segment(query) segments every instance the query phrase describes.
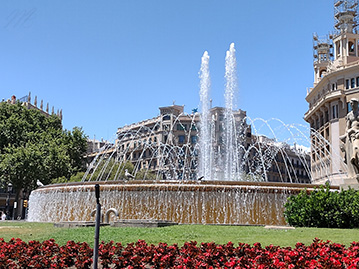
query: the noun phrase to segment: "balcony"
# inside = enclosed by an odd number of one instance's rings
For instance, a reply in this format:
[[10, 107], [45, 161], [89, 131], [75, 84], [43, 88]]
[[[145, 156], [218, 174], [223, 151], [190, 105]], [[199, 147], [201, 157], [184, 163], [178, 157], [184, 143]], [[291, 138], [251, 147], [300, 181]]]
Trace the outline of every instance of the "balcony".
[[345, 95], [343, 90], [337, 90], [333, 91], [330, 91], [325, 93], [320, 99], [316, 100], [316, 104], [310, 107], [308, 111], [305, 113], [304, 118], [306, 120], [317, 110], [321, 107], [326, 103], [333, 100], [344, 97]]

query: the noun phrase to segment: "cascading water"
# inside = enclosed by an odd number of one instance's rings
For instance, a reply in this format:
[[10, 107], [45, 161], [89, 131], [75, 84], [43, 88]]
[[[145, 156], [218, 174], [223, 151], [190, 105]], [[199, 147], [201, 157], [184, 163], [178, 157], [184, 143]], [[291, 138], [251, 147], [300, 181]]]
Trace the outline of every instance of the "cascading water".
[[[179, 184], [175, 181], [160, 182], [146, 181], [118, 182], [100, 182], [101, 190], [101, 202], [103, 213], [114, 207], [118, 211], [120, 219], [165, 220], [181, 223], [214, 224], [252, 224], [285, 225], [285, 220], [283, 214], [283, 205], [289, 196], [299, 192], [302, 187], [298, 185], [265, 183], [262, 187], [257, 183], [229, 182], [208, 182], [201, 184], [197, 182], [188, 182], [184, 184]], [[44, 187], [32, 192], [30, 199], [30, 204], [28, 220], [33, 221], [51, 222], [74, 221], [91, 221], [95, 220], [91, 213], [96, 207], [94, 196], [94, 184], [72, 183], [68, 184], [55, 185]], [[312, 189], [311, 185], [304, 186]]]

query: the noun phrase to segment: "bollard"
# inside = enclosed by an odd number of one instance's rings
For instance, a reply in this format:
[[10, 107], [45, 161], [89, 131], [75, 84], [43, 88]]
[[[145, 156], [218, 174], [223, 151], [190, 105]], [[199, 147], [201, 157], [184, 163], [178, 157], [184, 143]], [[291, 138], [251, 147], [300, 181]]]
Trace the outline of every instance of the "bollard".
[[98, 259], [99, 239], [100, 228], [101, 212], [101, 205], [99, 201], [100, 195], [100, 189], [99, 184], [96, 184], [95, 187], [96, 205], [96, 214], [95, 233], [95, 237], [93, 255], [93, 268], [96, 269], [98, 268]]

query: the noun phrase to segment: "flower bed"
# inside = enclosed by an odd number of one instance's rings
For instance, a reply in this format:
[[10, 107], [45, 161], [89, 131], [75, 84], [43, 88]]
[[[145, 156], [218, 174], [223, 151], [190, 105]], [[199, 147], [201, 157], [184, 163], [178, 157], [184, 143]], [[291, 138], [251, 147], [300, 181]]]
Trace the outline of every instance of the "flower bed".
[[[231, 242], [224, 245], [220, 245], [213, 243], [202, 243], [198, 246], [196, 242], [187, 242], [182, 247], [160, 243], [156, 245], [149, 245], [143, 240], [124, 246], [120, 243], [111, 242], [107, 243], [101, 242], [99, 250], [99, 258], [100, 268], [222, 268], [359, 268], [359, 242], [354, 242], [347, 248], [343, 245], [330, 242], [324, 242], [316, 238], [311, 245], [307, 246], [301, 243], [297, 243], [295, 248], [274, 246], [261, 247], [260, 243], [256, 243], [252, 246], [242, 243], [235, 247]], [[11, 239], [8, 243], [0, 238], [0, 268], [91, 268], [92, 262], [92, 250], [87, 243], [76, 243], [69, 240], [65, 246], [60, 246], [52, 239], [43, 242], [33, 241], [27, 243], [19, 239]]]

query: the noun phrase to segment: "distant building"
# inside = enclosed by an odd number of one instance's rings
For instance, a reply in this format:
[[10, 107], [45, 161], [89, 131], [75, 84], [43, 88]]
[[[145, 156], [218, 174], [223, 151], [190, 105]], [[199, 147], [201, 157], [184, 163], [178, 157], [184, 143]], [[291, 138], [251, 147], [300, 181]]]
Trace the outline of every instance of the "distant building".
[[94, 139], [88, 139], [87, 142], [87, 149], [85, 155], [83, 156], [85, 160], [87, 166], [92, 162], [97, 155], [106, 155], [106, 157], [113, 155], [114, 151], [116, 154], [116, 149], [114, 148], [114, 144], [106, 140], [100, 139], [102, 140], [98, 140]]
[[[198, 138], [198, 130], [197, 123], [199, 120], [199, 113], [190, 115], [184, 114], [184, 106], [172, 105], [172, 106], [160, 107], [160, 115], [154, 118], [146, 120], [119, 128], [118, 127], [116, 144], [118, 151], [118, 159], [124, 161], [129, 161], [134, 165], [136, 170], [143, 169], [149, 169], [155, 173], [161, 173], [161, 179], [175, 179], [188, 178], [195, 179], [196, 175], [195, 171], [197, 166], [198, 149], [195, 148]], [[190, 163], [186, 165], [181, 161], [186, 158]]]
[[268, 182], [277, 182], [300, 183], [311, 183], [310, 164], [310, 154], [302, 149], [295, 145], [291, 146], [286, 143], [276, 141], [263, 136], [257, 137], [257, 139], [261, 140], [262, 150], [264, 153], [267, 148], [271, 147], [270, 153], [272, 154], [272, 160], [269, 165], [267, 169], [266, 178]]
[[323, 183], [330, 179], [332, 184], [339, 185], [343, 183], [343, 179], [346, 175], [346, 168], [342, 160], [343, 154], [340, 148], [341, 144], [339, 137], [345, 133], [346, 123], [345, 117], [350, 109], [348, 105], [351, 98], [359, 98], [359, 37], [357, 25], [358, 25], [358, 0], [348, 0], [344, 1], [337, 1], [334, 5], [334, 15], [336, 22], [334, 26], [334, 32], [325, 37], [321, 38], [315, 33], [313, 37], [314, 64], [314, 83], [307, 93], [306, 100], [309, 105], [309, 109], [305, 114], [304, 119], [311, 125], [311, 167], [313, 183]]
[[58, 116], [61, 120], [62, 122], [62, 109], [57, 111], [55, 115], [54, 107], [53, 106], [50, 112], [49, 107], [49, 103], [46, 104], [46, 108], [44, 108], [43, 100], [40, 101], [40, 105], [38, 107], [37, 96], [35, 96], [33, 104], [31, 101], [31, 92], [29, 92], [29, 94], [19, 99], [18, 100], [14, 94], [10, 99], [4, 100], [6, 99], [2, 99], [2, 102], [6, 102], [10, 104], [15, 104], [16, 102], [20, 102], [24, 106], [29, 109], [35, 109], [39, 111], [46, 116], [54, 115]]
[[[122, 162], [129, 161], [134, 165], [136, 171], [144, 169], [161, 176], [157, 179], [189, 179], [194, 180], [198, 178], [199, 147], [198, 138], [200, 130], [200, 115], [196, 112], [189, 115], [184, 113], [183, 106], [173, 105], [165, 107], [159, 107], [160, 115], [154, 118], [135, 123], [118, 128], [116, 144], [116, 159]], [[237, 137], [237, 148], [243, 148], [237, 153], [246, 159], [241, 167], [244, 173], [250, 175], [262, 170], [267, 181], [310, 183], [310, 154], [283, 143], [274, 143], [274, 140], [261, 136], [252, 135], [251, 126], [246, 123], [246, 112], [241, 110], [233, 111]], [[225, 109], [221, 107], [210, 108], [211, 123], [213, 130], [212, 144], [215, 163], [223, 166], [224, 159], [221, 153], [225, 137], [224, 122]], [[258, 146], [262, 150], [264, 158], [258, 158]], [[266, 167], [260, 167], [262, 160], [266, 159]], [[246, 156], [242, 155], [246, 152]]]

